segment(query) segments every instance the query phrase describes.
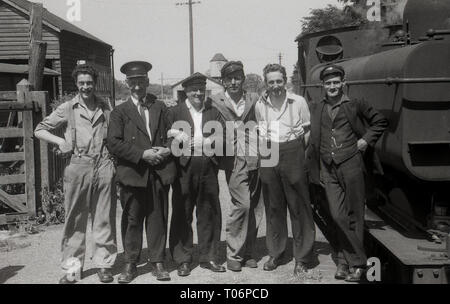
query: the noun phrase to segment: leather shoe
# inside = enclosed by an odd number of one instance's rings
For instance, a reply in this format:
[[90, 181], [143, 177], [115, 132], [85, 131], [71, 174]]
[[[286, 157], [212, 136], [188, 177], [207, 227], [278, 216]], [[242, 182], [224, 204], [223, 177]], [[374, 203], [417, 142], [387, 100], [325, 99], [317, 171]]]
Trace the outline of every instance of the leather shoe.
[[204, 262], [200, 263], [200, 267], [203, 268], [208, 269], [214, 272], [226, 272], [226, 270], [224, 266], [216, 264], [214, 261], [210, 261], [208, 262]]
[[98, 278], [99, 276], [99, 281], [103, 283], [109, 283], [113, 282], [114, 279], [111, 270], [108, 268], [100, 268], [97, 272]]
[[337, 269], [334, 277], [338, 280], [345, 280], [349, 273], [349, 266], [345, 264], [339, 264], [337, 267]]
[[131, 263], [126, 263], [122, 272], [119, 276], [118, 279], [118, 283], [123, 284], [127, 284], [134, 280], [133, 279], [137, 277], [137, 268], [135, 264]]
[[59, 284], [73, 284], [77, 282], [76, 280], [69, 280], [67, 276], [68, 275], [64, 275], [59, 281]]
[[275, 258], [273, 257], [269, 257], [268, 261], [264, 264], [263, 269], [266, 271], [271, 271], [275, 270], [278, 266], [278, 264]]
[[302, 274], [303, 273], [307, 273], [308, 271], [308, 269], [305, 263], [303, 262], [296, 262], [294, 269], [294, 276], [298, 276]]
[[246, 267], [253, 268], [257, 268], [258, 266], [256, 260], [252, 258], [247, 258], [249, 259], [245, 259], [244, 266]]
[[362, 268], [354, 268], [354, 271], [348, 274], [346, 278], [345, 277], [345, 281], [350, 282], [360, 282], [364, 281], [365, 277], [366, 269]]
[[152, 268], [153, 268], [152, 272], [153, 276], [155, 276], [158, 281], [170, 281], [171, 279], [169, 274], [165, 268], [164, 267], [163, 263], [151, 263]]
[[241, 271], [242, 267], [241, 262], [232, 260], [227, 260], [227, 268], [232, 271], [237, 272]]
[[177, 270], [178, 276], [182, 277], [189, 276], [191, 272], [190, 268], [189, 263], [181, 263]]

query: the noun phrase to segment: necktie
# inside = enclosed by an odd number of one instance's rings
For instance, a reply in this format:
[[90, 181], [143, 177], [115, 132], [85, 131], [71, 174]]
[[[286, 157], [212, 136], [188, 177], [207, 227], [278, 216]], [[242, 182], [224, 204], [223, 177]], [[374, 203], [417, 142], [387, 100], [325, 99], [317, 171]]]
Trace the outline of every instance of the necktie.
[[145, 114], [145, 109], [143, 105], [143, 103], [139, 103], [138, 109], [141, 117], [142, 117], [143, 120], [145, 125], [147, 125], [147, 120]]

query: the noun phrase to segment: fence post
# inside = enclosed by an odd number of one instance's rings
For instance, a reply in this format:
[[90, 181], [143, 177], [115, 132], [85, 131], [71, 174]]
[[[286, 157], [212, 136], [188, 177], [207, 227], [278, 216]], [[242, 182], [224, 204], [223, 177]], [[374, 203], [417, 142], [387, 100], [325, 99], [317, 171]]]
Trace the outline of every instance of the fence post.
[[[37, 148], [40, 152], [39, 162], [36, 162], [36, 172], [41, 174], [36, 176], [36, 185], [38, 192], [45, 188], [50, 189], [50, 184], [56, 181], [50, 181], [50, 169], [51, 171], [49, 160], [49, 144], [45, 141], [39, 141]], [[39, 106], [40, 110], [38, 113], [34, 113], [35, 115], [34, 127], [40, 122], [47, 116], [47, 107], [49, 104], [49, 99], [48, 92], [44, 91], [34, 91], [32, 93], [33, 101], [37, 102]], [[37, 197], [40, 198], [40, 196]]]
[[[32, 111], [23, 111], [23, 131], [24, 133], [23, 144], [25, 156], [25, 167], [26, 183], [25, 185], [26, 203], [29, 215], [36, 216], [36, 201], [35, 168], [34, 138], [33, 121], [33, 115]], [[23, 79], [17, 86], [17, 98], [18, 102], [28, 103], [32, 103], [31, 97], [30, 84], [27, 80]]]

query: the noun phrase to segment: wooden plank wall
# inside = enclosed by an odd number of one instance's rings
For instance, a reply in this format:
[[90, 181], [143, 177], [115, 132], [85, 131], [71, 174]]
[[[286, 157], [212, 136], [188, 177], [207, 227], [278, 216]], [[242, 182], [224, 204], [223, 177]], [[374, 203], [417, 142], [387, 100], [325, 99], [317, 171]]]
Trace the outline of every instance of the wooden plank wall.
[[[28, 60], [29, 52], [29, 16], [15, 9], [0, 1], [0, 60], [19, 59], [24, 59]], [[43, 32], [43, 39], [48, 45], [46, 59], [60, 59], [60, 51], [58, 33], [44, 25]]]

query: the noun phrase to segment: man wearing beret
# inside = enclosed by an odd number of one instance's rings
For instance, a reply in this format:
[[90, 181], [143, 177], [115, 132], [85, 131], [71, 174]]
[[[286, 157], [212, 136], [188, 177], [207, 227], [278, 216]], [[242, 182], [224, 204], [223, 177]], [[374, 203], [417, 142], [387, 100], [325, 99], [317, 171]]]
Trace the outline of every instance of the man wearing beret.
[[[221, 211], [219, 198], [218, 163], [216, 155], [207, 153], [206, 149], [213, 144], [215, 134], [211, 134], [204, 125], [213, 122], [218, 123], [219, 112], [211, 106], [211, 101], [208, 97], [205, 101], [206, 77], [199, 73], [195, 73], [182, 83], [187, 99], [182, 101], [175, 107], [168, 110], [167, 117], [168, 124], [171, 128], [168, 133], [170, 140], [173, 154], [177, 156], [176, 161], [179, 179], [176, 180], [173, 186], [172, 213], [169, 243], [173, 258], [178, 264], [178, 276], [190, 276], [193, 251], [193, 237], [192, 224], [194, 207], [196, 207], [197, 229], [200, 267], [208, 269], [214, 272], [225, 272], [225, 268], [216, 263], [221, 233]], [[174, 152], [182, 145], [188, 145], [185, 153], [178, 153]], [[187, 123], [187, 126], [176, 126], [180, 123]]]
[[[237, 140], [236, 128], [234, 128], [235, 139], [232, 143], [236, 155], [223, 157], [219, 167], [224, 170], [231, 197], [231, 204], [226, 225], [227, 255], [227, 269], [234, 271], [241, 271], [242, 266], [256, 268], [257, 264], [254, 253], [258, 227], [263, 215], [263, 205], [260, 201], [261, 190], [258, 172], [258, 159], [256, 154], [246, 153], [251, 141], [248, 136], [243, 136], [246, 140]], [[230, 61], [225, 64], [221, 70], [222, 81], [225, 88], [225, 93], [221, 93], [212, 97], [214, 107], [219, 110], [222, 122], [231, 122], [242, 126], [248, 123], [256, 123], [255, 114], [255, 104], [258, 99], [258, 95], [254, 93], [248, 93], [244, 91], [243, 86], [245, 79], [243, 63], [239, 61]]]
[[323, 185], [328, 202], [329, 211], [336, 227], [338, 263], [335, 278], [352, 282], [363, 281], [367, 260], [363, 245], [363, 235], [365, 194], [363, 154], [373, 153], [373, 147], [388, 125], [387, 120], [363, 99], [351, 99], [344, 93], [345, 79], [345, 71], [341, 66], [331, 65], [326, 67], [321, 71], [320, 75], [326, 95], [321, 101], [311, 106], [311, 144], [308, 154], [308, 160], [311, 183]]
[[148, 248], [148, 258], [154, 276], [161, 281], [170, 280], [169, 274], [165, 269], [164, 265], [167, 229], [168, 190], [176, 175], [175, 166], [171, 157], [171, 152], [167, 145], [167, 129], [165, 121], [166, 107], [163, 102], [156, 100], [156, 96], [145, 93], [149, 83], [148, 72], [153, 67], [150, 63], [139, 61], [125, 63], [121, 68], [121, 72], [126, 75], [126, 82], [132, 96], [124, 103], [116, 107], [111, 113], [110, 124], [108, 131], [108, 150], [117, 157], [118, 162], [116, 178], [121, 188], [120, 200], [123, 210], [121, 228], [124, 251], [125, 267], [118, 279], [118, 283], [129, 283], [137, 276], [137, 265], [140, 259], [143, 233], [142, 228], [145, 222], [145, 226]]

